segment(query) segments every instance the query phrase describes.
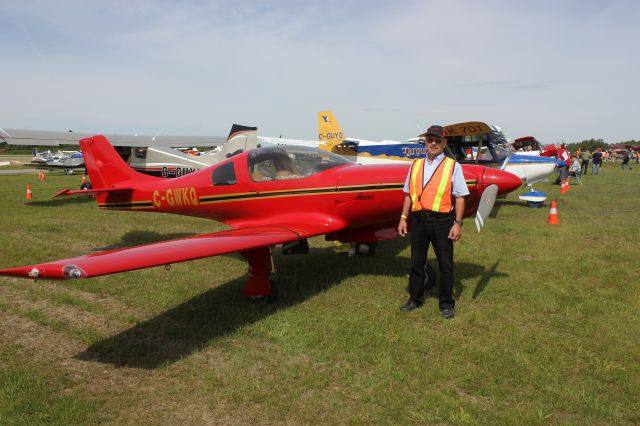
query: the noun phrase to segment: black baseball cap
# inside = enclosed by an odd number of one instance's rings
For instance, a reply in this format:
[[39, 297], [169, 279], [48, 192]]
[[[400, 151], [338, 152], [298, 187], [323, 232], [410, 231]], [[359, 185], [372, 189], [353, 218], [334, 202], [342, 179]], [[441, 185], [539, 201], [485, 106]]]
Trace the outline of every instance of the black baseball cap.
[[446, 138], [446, 132], [444, 127], [439, 125], [431, 125], [426, 132], [419, 135], [421, 137], [430, 136], [428, 135], [436, 136], [442, 139]]

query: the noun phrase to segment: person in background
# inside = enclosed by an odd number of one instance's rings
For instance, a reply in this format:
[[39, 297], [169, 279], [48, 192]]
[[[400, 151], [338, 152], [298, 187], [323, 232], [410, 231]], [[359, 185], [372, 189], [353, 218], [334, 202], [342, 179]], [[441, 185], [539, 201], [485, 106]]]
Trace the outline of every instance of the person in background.
[[600, 147], [596, 147], [596, 152], [593, 153], [592, 158], [592, 169], [591, 173], [592, 175], [597, 174], [595, 175], [600, 175], [600, 171], [602, 162], [602, 150]]
[[571, 164], [571, 159], [569, 153], [565, 148], [565, 144], [562, 143], [556, 153], [556, 164], [559, 174], [554, 183], [559, 184], [565, 180], [568, 176], [568, 168]]
[[631, 167], [629, 166], [630, 156], [629, 151], [625, 151], [623, 154], [621, 166], [621, 170], [623, 170], [626, 168], [630, 170], [631, 170]]
[[582, 175], [586, 175], [588, 171], [588, 167], [591, 156], [591, 152], [587, 149], [585, 149], [585, 150], [581, 152], [581, 157], [580, 155], [581, 161], [581, 173]]
[[572, 157], [572, 161], [571, 165], [568, 170], [569, 174], [573, 173], [574, 177], [577, 174], [581, 173], [581, 165], [579, 159], [576, 157]]

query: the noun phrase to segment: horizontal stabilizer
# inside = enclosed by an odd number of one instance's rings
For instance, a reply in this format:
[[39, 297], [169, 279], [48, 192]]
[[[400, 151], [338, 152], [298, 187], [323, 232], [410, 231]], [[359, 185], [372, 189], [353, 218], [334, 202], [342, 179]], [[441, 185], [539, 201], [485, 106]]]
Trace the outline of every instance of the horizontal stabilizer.
[[79, 196], [96, 195], [106, 193], [118, 193], [129, 192], [133, 191], [133, 188], [100, 188], [98, 189], [72, 190], [68, 189], [64, 189], [55, 194], [52, 198], [55, 198], [63, 196]]

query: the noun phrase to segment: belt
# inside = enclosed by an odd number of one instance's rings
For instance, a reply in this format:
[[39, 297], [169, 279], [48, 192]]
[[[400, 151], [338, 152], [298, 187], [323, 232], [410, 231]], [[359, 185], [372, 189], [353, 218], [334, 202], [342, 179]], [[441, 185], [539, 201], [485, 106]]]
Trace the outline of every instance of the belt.
[[443, 218], [451, 216], [453, 212], [452, 211], [448, 212], [437, 212], [424, 209], [422, 210], [413, 211], [412, 214], [416, 214], [421, 216], [424, 217], [428, 217]]

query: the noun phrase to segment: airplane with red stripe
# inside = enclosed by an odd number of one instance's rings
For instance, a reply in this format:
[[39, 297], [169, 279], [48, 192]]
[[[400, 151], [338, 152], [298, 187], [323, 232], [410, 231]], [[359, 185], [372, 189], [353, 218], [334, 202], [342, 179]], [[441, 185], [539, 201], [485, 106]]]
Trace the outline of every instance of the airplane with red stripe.
[[[276, 245], [285, 245], [288, 252], [308, 253], [308, 238], [324, 235], [326, 239], [364, 244], [372, 247], [378, 241], [397, 238], [396, 228], [404, 197], [402, 189], [410, 164], [358, 165], [343, 157], [318, 148], [287, 146], [260, 148], [238, 154], [220, 163], [175, 179], [166, 179], [141, 174], [129, 168], [104, 136], [95, 136], [79, 141], [94, 189], [81, 191], [63, 190], [55, 196], [92, 195], [100, 208], [108, 210], [135, 210], [144, 212], [177, 214], [212, 219], [229, 225], [232, 229], [219, 232], [103, 252], [38, 264], [0, 270], [0, 275], [36, 279], [77, 279], [124, 272], [230, 253], [240, 253], [248, 262], [248, 279], [243, 292], [246, 297], [272, 296], [273, 272], [271, 250]], [[462, 165], [471, 195], [467, 199], [464, 217], [477, 213], [476, 224], [481, 227], [491, 210], [496, 197], [514, 190], [521, 185], [520, 179], [509, 173], [476, 165]]]

